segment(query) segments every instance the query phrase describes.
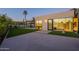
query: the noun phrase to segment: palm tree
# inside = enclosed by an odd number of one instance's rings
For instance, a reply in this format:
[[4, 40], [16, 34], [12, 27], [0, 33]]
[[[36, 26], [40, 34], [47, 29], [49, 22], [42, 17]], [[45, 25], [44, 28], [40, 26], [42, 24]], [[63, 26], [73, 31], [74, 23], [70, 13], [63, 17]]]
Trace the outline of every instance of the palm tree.
[[25, 28], [27, 25], [26, 19], [27, 13], [27, 11], [25, 9], [23, 12], [25, 23]]

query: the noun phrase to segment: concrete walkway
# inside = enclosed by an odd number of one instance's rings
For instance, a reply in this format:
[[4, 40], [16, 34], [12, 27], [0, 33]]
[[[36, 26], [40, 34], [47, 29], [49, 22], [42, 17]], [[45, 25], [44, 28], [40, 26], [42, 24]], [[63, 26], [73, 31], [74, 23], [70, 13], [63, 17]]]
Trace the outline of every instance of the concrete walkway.
[[34, 32], [32, 33], [26, 34], [14, 37], [10, 38], [4, 40], [1, 46], [0, 50], [4, 50], [15, 51], [70, 51], [79, 50], [79, 39], [77, 38], [73, 38], [61, 36], [51, 35], [45, 33], [47, 32]]

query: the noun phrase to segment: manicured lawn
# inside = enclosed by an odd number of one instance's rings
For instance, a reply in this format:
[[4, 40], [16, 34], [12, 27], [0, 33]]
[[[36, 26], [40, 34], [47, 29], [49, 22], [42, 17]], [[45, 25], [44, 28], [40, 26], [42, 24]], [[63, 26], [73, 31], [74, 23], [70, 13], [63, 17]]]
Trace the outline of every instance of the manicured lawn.
[[9, 32], [7, 37], [11, 37], [20, 35], [32, 32], [37, 31], [34, 29], [25, 29], [21, 28], [17, 28], [15, 29], [11, 29]]
[[49, 32], [48, 34], [57, 35], [65, 36], [72, 37], [78, 37], [79, 35], [79, 34], [72, 32], [68, 32], [62, 33], [62, 31], [51, 31], [53, 32]]

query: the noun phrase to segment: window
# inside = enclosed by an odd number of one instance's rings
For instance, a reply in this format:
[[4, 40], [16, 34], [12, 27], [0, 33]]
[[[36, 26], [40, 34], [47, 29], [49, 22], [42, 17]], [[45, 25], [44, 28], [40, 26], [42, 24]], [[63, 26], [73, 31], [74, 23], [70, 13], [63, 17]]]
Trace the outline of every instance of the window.
[[58, 19], [53, 19], [53, 29], [56, 30], [60, 30], [69, 31], [73, 31], [73, 18], [62, 18]]
[[64, 20], [66, 19], [54, 19], [53, 22], [53, 29], [58, 30], [63, 30], [64, 28]]
[[49, 20], [48, 21], [48, 30], [52, 30], [52, 26], [54, 25], [52, 25], [53, 23], [51, 19]]
[[37, 20], [36, 23], [36, 28], [37, 30], [41, 30], [42, 28], [42, 20]]

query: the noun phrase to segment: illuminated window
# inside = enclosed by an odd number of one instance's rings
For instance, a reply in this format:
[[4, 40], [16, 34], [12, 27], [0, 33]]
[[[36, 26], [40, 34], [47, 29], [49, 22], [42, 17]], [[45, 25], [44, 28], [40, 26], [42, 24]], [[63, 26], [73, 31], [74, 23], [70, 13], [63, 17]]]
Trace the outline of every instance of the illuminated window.
[[38, 21], [35, 22], [38, 23]]
[[40, 24], [43, 22], [40, 20], [37, 22]]
[[51, 30], [52, 30], [52, 20], [48, 20], [48, 29]]
[[41, 30], [42, 28], [42, 20], [37, 20], [36, 23], [36, 29]]
[[59, 19], [53, 19], [53, 29], [56, 30], [60, 30], [69, 31], [73, 31], [72, 27], [73, 29], [73, 18], [61, 18]]
[[73, 18], [65, 18], [65, 20], [64, 31], [73, 31]]

